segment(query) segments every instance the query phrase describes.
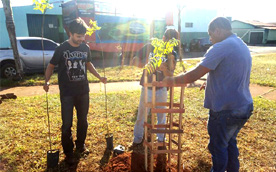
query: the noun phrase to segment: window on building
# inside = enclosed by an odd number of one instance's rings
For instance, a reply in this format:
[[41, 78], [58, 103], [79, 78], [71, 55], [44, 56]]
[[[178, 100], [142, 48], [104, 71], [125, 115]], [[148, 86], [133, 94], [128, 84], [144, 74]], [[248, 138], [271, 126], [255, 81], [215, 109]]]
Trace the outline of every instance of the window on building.
[[185, 25], [186, 28], [192, 28], [193, 27], [193, 23], [189, 22], [186, 22]]

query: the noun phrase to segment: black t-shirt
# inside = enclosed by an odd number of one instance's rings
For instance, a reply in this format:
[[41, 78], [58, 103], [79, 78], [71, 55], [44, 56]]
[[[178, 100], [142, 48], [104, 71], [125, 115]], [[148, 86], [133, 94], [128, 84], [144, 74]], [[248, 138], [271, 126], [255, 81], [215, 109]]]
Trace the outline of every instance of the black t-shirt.
[[58, 78], [60, 93], [61, 96], [73, 96], [85, 94], [89, 92], [89, 87], [87, 77], [87, 69], [86, 64], [87, 62], [91, 62], [91, 56], [89, 46], [83, 43], [78, 47], [74, 47], [70, 45], [68, 41], [64, 41], [61, 45], [57, 47], [53, 56], [50, 62], [50, 63], [54, 65], [58, 65]]

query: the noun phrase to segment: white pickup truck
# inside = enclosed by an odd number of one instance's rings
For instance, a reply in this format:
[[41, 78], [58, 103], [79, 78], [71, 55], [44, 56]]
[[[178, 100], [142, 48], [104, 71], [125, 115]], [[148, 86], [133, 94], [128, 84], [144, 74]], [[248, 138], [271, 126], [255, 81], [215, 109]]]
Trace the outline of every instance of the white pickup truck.
[[[28, 73], [43, 72], [44, 68], [44, 66], [47, 67], [48, 64], [54, 53], [55, 48], [59, 45], [59, 44], [51, 40], [44, 38], [43, 37], [44, 50], [44, 61], [43, 58], [42, 43], [42, 38], [40, 37], [17, 37], [17, 46], [20, 58], [24, 73]], [[1, 49], [0, 52], [0, 67], [1, 77], [7, 78], [12, 76], [16, 74], [16, 70], [15, 65], [13, 53], [12, 49], [5, 48], [7, 49]], [[45, 65], [43, 64], [45, 59]]]

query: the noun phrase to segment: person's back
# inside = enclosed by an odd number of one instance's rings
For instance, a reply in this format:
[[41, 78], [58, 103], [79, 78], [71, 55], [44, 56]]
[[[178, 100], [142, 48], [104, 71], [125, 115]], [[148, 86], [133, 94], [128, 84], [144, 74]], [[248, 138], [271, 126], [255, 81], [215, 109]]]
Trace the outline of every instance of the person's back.
[[251, 72], [252, 61], [249, 49], [243, 41], [235, 35], [233, 34], [221, 42], [214, 44], [205, 55], [206, 58], [203, 59], [201, 65], [202, 65], [211, 69], [207, 78], [207, 83], [205, 95], [205, 107], [214, 111], [228, 110], [232, 110], [241, 108], [245, 105], [252, 103], [252, 98], [249, 90], [250, 70]]

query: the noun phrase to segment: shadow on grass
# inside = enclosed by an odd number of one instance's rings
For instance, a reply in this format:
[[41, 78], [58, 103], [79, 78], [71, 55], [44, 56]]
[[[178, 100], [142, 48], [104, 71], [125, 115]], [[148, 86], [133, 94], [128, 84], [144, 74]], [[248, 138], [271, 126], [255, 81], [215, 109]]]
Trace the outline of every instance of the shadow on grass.
[[134, 114], [130, 120], [132, 122], [136, 122], [137, 119], [138, 109], [137, 107], [135, 110], [135, 114], [134, 112], [135, 116]]
[[59, 162], [58, 166], [56, 168], [46, 169], [45, 172], [58, 172], [56, 171], [61, 172], [76, 172], [81, 158], [84, 158], [89, 155], [87, 154], [81, 154], [75, 151], [74, 154], [75, 162], [71, 165], [67, 164], [64, 158], [63, 160]]
[[194, 172], [209, 172], [211, 168], [212, 167], [210, 163], [206, 162], [205, 160], [199, 159], [197, 161], [197, 166], [192, 169], [191, 171]]
[[100, 161], [100, 167], [102, 170], [109, 161], [112, 155], [112, 150], [106, 149], [105, 148], [104, 154]]
[[9, 163], [7, 159], [4, 159], [1, 155], [0, 158], [0, 171], [17, 171], [16, 166], [14, 163]]

